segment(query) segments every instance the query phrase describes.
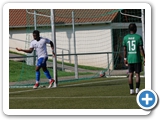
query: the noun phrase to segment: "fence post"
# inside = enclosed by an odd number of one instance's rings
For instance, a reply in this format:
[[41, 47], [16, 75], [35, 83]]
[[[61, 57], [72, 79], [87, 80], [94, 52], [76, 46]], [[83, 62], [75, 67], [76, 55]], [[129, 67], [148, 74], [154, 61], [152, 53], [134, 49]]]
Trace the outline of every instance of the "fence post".
[[[36, 11], [34, 9], [34, 29], [37, 30], [37, 22]], [[35, 60], [36, 62], [36, 50], [34, 48], [33, 53], [33, 63], [34, 67], [36, 64]]]
[[62, 71], [64, 71], [64, 61], [63, 50], [62, 51]]
[[107, 57], [108, 67], [108, 76], [110, 76], [110, 72], [109, 63], [109, 53], [107, 53]]

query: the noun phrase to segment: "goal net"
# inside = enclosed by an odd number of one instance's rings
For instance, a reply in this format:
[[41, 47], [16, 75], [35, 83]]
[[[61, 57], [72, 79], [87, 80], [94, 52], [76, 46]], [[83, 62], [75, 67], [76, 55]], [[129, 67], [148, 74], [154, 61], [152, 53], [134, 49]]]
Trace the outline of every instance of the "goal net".
[[[134, 17], [120, 14], [122, 13], [133, 15], [141, 17], [141, 9], [126, 9], [122, 10], [118, 9], [57, 9], [54, 10], [55, 16], [55, 27], [57, 59], [57, 71], [58, 83], [71, 81], [84, 80], [89, 80], [93, 78], [100, 78], [100, 74], [102, 71], [105, 73], [105, 77], [127, 77], [128, 68], [124, 65], [123, 60], [123, 48], [122, 44], [123, 38], [128, 32], [128, 27], [129, 23], [134, 22], [136, 23], [138, 28], [137, 31], [138, 34], [142, 35], [142, 24], [141, 19]], [[35, 28], [40, 31], [40, 36], [43, 37], [48, 38], [53, 41], [52, 38], [50, 13], [50, 9], [29, 9], [25, 11], [26, 17], [26, 34], [25, 49], [29, 48], [31, 40], [33, 40], [32, 32]], [[32, 86], [35, 82], [35, 73], [36, 57], [34, 57], [35, 53], [30, 54], [25, 54], [25, 62], [21, 65], [21, 69], [17, 82], [13, 82], [12, 86], [25, 86], [27, 87]], [[49, 59], [47, 63], [48, 70], [50, 71], [52, 78], [53, 76], [53, 64], [51, 48], [47, 44], [48, 55], [49, 53]], [[48, 84], [47, 78], [43, 75], [43, 71], [41, 71], [41, 84]], [[77, 64], [75, 66], [75, 59]], [[77, 77], [74, 75], [77, 74]], [[20, 46], [20, 42], [18, 45]], [[21, 12], [21, 10], [18, 11]]]

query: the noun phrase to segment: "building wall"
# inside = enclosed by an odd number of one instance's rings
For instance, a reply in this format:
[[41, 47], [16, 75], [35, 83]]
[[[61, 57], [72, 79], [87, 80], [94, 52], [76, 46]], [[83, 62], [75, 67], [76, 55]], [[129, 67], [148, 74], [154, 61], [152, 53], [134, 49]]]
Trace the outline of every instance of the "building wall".
[[[111, 28], [120, 28], [119, 24], [103, 24], [99, 25], [89, 25], [75, 26], [75, 29], [76, 53], [88, 53], [107, 52], [112, 52], [112, 32]], [[62, 27], [56, 27], [56, 38], [57, 50], [57, 54], [68, 54], [75, 54], [74, 47], [73, 31], [71, 26], [64, 26]], [[9, 46], [11, 51], [14, 51], [19, 52], [14, 49], [17, 47], [25, 49], [28, 49], [30, 41], [33, 39], [32, 35], [32, 31], [29, 31], [24, 28], [17, 28], [11, 29], [10, 27], [9, 34]], [[78, 55], [78, 63], [79, 65], [83, 65], [99, 67], [107, 68], [108, 66], [108, 62], [110, 63], [112, 59], [113, 58], [111, 54], [109, 54], [109, 61], [108, 61], [107, 54], [95, 54], [93, 55]], [[50, 39], [51, 39], [51, 35], [50, 28], [42, 29], [44, 28], [39, 28], [42, 37], [46, 37]], [[65, 56], [64, 55], [65, 62], [75, 63], [74, 62], [74, 55], [68, 56], [69, 55]], [[62, 60], [62, 59], [61, 55], [56, 58], [60, 61]], [[48, 49], [48, 53], [51, 54], [51, 50], [49, 46]], [[141, 28], [138, 27], [138, 33], [141, 33]], [[114, 68], [113, 67], [113, 62], [112, 64], [111, 62], [110, 69]], [[124, 28], [128, 27], [126, 26], [128, 25], [123, 25]]]
[[[75, 29], [76, 53], [87, 53], [106, 52], [112, 52], [112, 50], [111, 29], [106, 25], [91, 25], [87, 26], [76, 26]], [[57, 54], [62, 54], [62, 50], [63, 50], [63, 54], [74, 54], [74, 46], [73, 31], [71, 26], [67, 26], [69, 27], [56, 27], [56, 36], [57, 50]], [[31, 31], [27, 33], [25, 29], [10, 29], [10, 34], [9, 32], [10, 38], [10, 40], [9, 44], [10, 48], [11, 49], [9, 50], [19, 52], [14, 49], [17, 47], [25, 49], [29, 49], [29, 42], [33, 39], [32, 36], [32, 31]], [[98, 67], [102, 67], [106, 68], [108, 64], [107, 58], [107, 54], [97, 54], [95, 55], [78, 55], [78, 64], [81, 65], [93, 66]], [[41, 36], [44, 37], [51, 39], [50, 27], [46, 29], [39, 29], [41, 31]], [[75, 63], [74, 62], [74, 55], [70, 56], [64, 56], [65, 62]], [[61, 61], [63, 57], [59, 56], [58, 55], [58, 60]], [[51, 50], [48, 46], [48, 53], [51, 54]], [[110, 54], [110, 59], [112, 58]]]
[[[107, 52], [112, 52], [112, 45], [111, 29], [106, 25], [92, 25], [88, 26], [76, 26], [75, 29], [75, 35], [76, 49], [76, 53], [88, 53]], [[62, 53], [62, 49], [59, 48], [62, 48], [66, 50], [63, 50], [64, 55], [65, 54], [69, 54], [67, 53], [73, 54], [75, 53], [74, 48], [74, 43], [72, 27], [66, 27], [62, 29], [64, 30], [62, 32], [61, 30], [62, 28], [56, 30], [57, 46], [57, 53], [60, 54]], [[78, 55], [78, 64], [83, 65], [93, 66], [97, 67], [101, 67], [106, 68], [108, 64], [107, 57], [107, 55], [105, 54], [96, 54], [92, 55]], [[65, 60], [71, 63], [74, 63], [74, 55], [70, 56], [64, 56]]]
[[[26, 42], [26, 29], [22, 28], [20, 29], [19, 27], [18, 29], [14, 28], [15, 29], [9, 29], [9, 50], [11, 51], [18, 52], [15, 48], [17, 47], [24, 48], [25, 48]], [[20, 53], [24, 53], [22, 52], [20, 52]]]

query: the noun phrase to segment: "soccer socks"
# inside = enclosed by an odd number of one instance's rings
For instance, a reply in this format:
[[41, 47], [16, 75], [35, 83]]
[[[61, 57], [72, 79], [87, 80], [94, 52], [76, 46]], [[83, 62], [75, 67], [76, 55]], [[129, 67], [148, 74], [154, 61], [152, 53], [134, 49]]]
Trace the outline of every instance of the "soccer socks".
[[[36, 71], [36, 83], [39, 83], [40, 79], [40, 71]], [[50, 80], [52, 79], [48, 70], [44, 71], [45, 76]]]
[[36, 83], [39, 83], [40, 79], [40, 71], [36, 71]]
[[129, 84], [130, 89], [133, 89], [133, 83], [131, 84]]
[[136, 82], [136, 88], [139, 88], [140, 86], [140, 82]]
[[45, 71], [44, 72], [45, 76], [50, 80], [51, 78], [50, 74], [48, 70], [47, 70]]

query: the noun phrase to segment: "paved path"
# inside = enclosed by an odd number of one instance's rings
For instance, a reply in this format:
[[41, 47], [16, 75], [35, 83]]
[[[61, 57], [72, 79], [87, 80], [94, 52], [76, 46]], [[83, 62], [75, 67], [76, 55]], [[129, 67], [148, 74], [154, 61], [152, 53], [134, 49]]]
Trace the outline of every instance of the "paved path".
[[[9, 58], [9, 60], [19, 61], [20, 62], [25, 60], [25, 58]], [[11, 53], [9, 53], [9, 57], [21, 57], [22, 55], [15, 54]]]

